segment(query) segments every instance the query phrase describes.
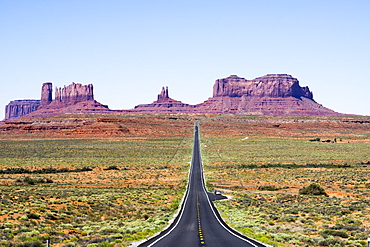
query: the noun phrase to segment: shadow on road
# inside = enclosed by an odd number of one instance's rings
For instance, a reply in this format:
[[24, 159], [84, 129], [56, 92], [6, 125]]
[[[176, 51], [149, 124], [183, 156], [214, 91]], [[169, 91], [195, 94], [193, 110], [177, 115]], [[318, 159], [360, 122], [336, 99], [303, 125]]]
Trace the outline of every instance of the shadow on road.
[[228, 197], [223, 195], [217, 195], [211, 192], [207, 192], [208, 196], [211, 201], [222, 200], [228, 199]]

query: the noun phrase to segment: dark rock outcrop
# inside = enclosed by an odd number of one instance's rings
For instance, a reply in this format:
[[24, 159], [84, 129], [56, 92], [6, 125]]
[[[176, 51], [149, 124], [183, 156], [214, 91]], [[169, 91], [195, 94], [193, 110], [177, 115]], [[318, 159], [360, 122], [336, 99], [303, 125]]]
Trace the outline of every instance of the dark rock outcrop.
[[21, 117], [30, 113], [36, 110], [40, 105], [40, 100], [14, 100], [9, 103], [5, 108], [5, 119], [3, 119], [7, 121], [12, 120]]

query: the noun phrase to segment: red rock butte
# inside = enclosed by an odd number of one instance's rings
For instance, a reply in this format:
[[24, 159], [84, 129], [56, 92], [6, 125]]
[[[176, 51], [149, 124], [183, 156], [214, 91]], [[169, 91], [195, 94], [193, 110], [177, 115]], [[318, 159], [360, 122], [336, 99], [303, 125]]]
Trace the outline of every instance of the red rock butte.
[[48, 82], [42, 85], [41, 96], [41, 100], [23, 100], [11, 101], [6, 107], [6, 113], [5, 120], [12, 120], [27, 115], [28, 117], [39, 116], [49, 116], [76, 112], [133, 113], [156, 114], [199, 113], [237, 114], [254, 115], [340, 115], [340, 114], [317, 103], [313, 98], [313, 94], [308, 87], [301, 87], [298, 80], [290, 75], [284, 74], [270, 74], [250, 80], [234, 75], [221, 79], [217, 79], [213, 87], [213, 96], [202, 103], [194, 105], [187, 104], [169, 97], [168, 87], [163, 87], [155, 102], [148, 104], [141, 104], [129, 110], [110, 110], [107, 105], [104, 105], [94, 100], [93, 88], [93, 84], [85, 85], [77, 83], [55, 89], [54, 101], [52, 95], [52, 83]]
[[81, 112], [109, 112], [109, 107], [94, 100], [93, 88], [93, 84], [83, 85], [79, 83], [73, 83], [67, 86], [62, 87], [56, 87], [54, 101], [52, 98], [52, 83], [48, 82], [42, 85], [41, 94], [41, 100], [31, 100], [11, 101], [6, 107], [6, 114], [5, 121], [13, 120], [26, 115], [28, 117], [38, 117], [59, 115], [64, 113]]
[[158, 95], [158, 99], [150, 104], [139, 105], [128, 112], [137, 113], [208, 113], [231, 114], [260, 115], [339, 115], [341, 114], [324, 107], [313, 100], [313, 94], [308, 87], [301, 87], [298, 80], [290, 75], [284, 74], [270, 74], [250, 80], [233, 75], [226, 78], [216, 80], [213, 89], [213, 96], [202, 103], [195, 105], [186, 104], [169, 97], [168, 88], [162, 88], [162, 92]]

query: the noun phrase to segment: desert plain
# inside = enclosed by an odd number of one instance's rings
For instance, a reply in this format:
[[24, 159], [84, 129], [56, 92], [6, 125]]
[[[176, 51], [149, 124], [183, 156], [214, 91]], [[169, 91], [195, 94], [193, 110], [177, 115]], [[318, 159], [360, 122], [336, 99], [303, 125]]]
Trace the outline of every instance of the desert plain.
[[[165, 228], [174, 217], [186, 189], [192, 145], [194, 121], [200, 120], [201, 146], [206, 183], [209, 191], [220, 190], [230, 199], [216, 202], [217, 207], [225, 221], [241, 233], [273, 246], [366, 246], [370, 231], [370, 117], [349, 115], [329, 116], [264, 116], [197, 114], [132, 114], [71, 113], [50, 117], [24, 118], [8, 122], [0, 127], [0, 246], [44, 246], [49, 239], [52, 246], [127, 246], [149, 237]], [[302, 194], [302, 188], [316, 183], [326, 192], [322, 195]]]

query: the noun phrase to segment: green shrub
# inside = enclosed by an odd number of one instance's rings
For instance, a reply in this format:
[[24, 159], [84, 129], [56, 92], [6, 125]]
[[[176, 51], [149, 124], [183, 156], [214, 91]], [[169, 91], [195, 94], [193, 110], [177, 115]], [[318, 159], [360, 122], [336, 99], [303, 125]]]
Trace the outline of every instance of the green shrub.
[[116, 239], [123, 239], [124, 237], [121, 233], [117, 233], [115, 234], [109, 235], [109, 238]]
[[0, 241], [0, 246], [3, 247], [11, 247], [12, 245], [13, 244], [9, 241], [2, 240], [4, 241]]
[[321, 195], [328, 196], [324, 189], [319, 185], [315, 183], [313, 183], [308, 186], [300, 189], [299, 190], [299, 194], [302, 195], [313, 195], [317, 196]]
[[17, 247], [43, 247], [44, 245], [39, 241], [28, 241], [24, 243], [20, 243], [15, 246]]
[[319, 241], [319, 246], [330, 246], [335, 247], [339, 246], [337, 247], [343, 246], [343, 242], [337, 239], [333, 238], [329, 238], [324, 240]]
[[324, 230], [323, 230], [319, 233], [323, 236], [329, 236], [327, 235], [334, 236], [338, 236], [343, 238], [347, 238], [349, 237], [347, 233], [343, 231], [338, 230], [326, 229]]
[[53, 183], [53, 180], [52, 180], [48, 178], [44, 179], [42, 178], [36, 179], [29, 176], [25, 177], [22, 181], [21, 179], [17, 179], [16, 182], [19, 183], [23, 182], [28, 184], [31, 185], [46, 183]]
[[30, 219], [40, 219], [40, 215], [36, 213], [30, 213], [26, 216]]
[[106, 170], [120, 170], [116, 165], [113, 165], [109, 166], [110, 167], [103, 169]]
[[35, 179], [34, 179], [30, 177], [25, 177], [27, 178], [24, 178], [23, 182], [28, 183], [26, 184], [32, 185], [36, 184], [36, 183]]
[[276, 191], [280, 189], [280, 188], [277, 187], [273, 185], [267, 185], [263, 186], [259, 186], [258, 189], [258, 190], [267, 191]]

